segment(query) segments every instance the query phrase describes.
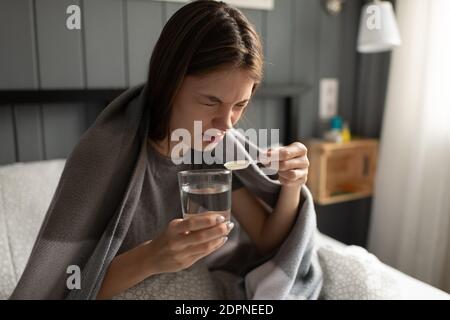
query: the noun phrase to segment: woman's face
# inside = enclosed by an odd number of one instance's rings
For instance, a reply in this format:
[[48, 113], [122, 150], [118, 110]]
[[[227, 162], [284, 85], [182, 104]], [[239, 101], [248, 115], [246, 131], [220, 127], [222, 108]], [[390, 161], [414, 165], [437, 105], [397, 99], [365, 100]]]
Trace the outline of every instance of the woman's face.
[[[241, 69], [224, 69], [203, 75], [186, 76], [178, 93], [175, 98], [170, 121], [170, 128], [171, 132], [179, 128], [186, 129], [190, 132], [191, 138], [191, 147], [201, 146], [198, 144], [194, 146], [194, 139], [200, 139], [202, 151], [207, 145], [215, 145], [223, 138], [225, 131], [233, 127], [239, 120], [251, 97], [252, 91], [255, 81], [250, 77], [249, 72]], [[201, 130], [194, 130], [194, 121], [201, 121]]]

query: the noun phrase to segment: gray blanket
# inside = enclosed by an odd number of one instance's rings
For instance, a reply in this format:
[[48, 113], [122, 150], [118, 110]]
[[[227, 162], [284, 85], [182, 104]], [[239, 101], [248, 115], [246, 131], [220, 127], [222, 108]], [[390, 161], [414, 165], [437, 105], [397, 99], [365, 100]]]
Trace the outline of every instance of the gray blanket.
[[[128, 90], [118, 97], [106, 107], [93, 124], [84, 134], [68, 158], [61, 177], [25, 269], [10, 299], [95, 299], [109, 265], [117, 253], [130, 225], [142, 191], [143, 174], [146, 168], [147, 150], [148, 114], [146, 108], [145, 84]], [[301, 191], [303, 202], [292, 230], [282, 245], [271, 256], [261, 256], [238, 224], [232, 238], [217, 252], [205, 260], [217, 281], [222, 282], [228, 298], [257, 299], [315, 299], [319, 297], [322, 284], [322, 273], [314, 247], [314, 238], [316, 227], [315, 212], [311, 194], [304, 186]], [[247, 188], [271, 207], [275, 206], [280, 188], [279, 182], [266, 176], [256, 164], [236, 173]], [[68, 268], [71, 264], [81, 268], [81, 288], [69, 290], [67, 286]], [[229, 134], [233, 135], [237, 144], [246, 145], [246, 138], [233, 129]], [[149, 212], [156, 217], [161, 212]], [[153, 237], [160, 230], [154, 230]]]

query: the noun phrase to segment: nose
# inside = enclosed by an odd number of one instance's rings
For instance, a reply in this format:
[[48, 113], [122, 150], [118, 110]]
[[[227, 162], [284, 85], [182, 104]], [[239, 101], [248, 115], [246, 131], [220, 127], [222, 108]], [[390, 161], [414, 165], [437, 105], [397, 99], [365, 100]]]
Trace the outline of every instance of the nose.
[[233, 127], [233, 120], [232, 118], [233, 114], [231, 109], [227, 109], [227, 110], [216, 116], [213, 120], [213, 127], [224, 132]]

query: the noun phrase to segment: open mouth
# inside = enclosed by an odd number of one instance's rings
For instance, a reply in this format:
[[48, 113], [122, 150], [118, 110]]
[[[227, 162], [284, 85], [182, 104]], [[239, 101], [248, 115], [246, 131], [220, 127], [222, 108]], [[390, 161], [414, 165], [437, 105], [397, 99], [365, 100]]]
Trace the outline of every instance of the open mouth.
[[223, 133], [216, 135], [210, 135], [203, 133], [203, 141], [206, 142], [217, 142], [223, 139], [224, 135], [224, 133]]

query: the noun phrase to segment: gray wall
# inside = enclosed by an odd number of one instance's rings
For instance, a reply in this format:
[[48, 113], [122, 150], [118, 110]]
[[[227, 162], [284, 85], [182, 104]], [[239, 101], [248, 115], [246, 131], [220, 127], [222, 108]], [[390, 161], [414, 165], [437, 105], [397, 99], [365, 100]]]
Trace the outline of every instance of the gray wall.
[[[182, 4], [142, 0], [0, 0], [0, 89], [99, 88], [117, 88], [130, 86], [145, 81], [152, 48], [158, 37], [164, 23]], [[354, 43], [359, 15], [360, 0], [348, 0], [344, 12], [340, 17], [329, 17], [322, 8], [320, 0], [275, 0], [275, 11], [242, 10], [255, 25], [263, 38], [266, 60], [266, 82], [270, 84], [279, 83], [302, 83], [309, 87], [301, 102], [302, 107], [296, 115], [298, 122], [297, 139], [302, 140], [317, 133], [318, 82], [321, 77], [337, 77], [341, 80], [340, 113], [351, 120], [354, 100], [356, 56]], [[99, 110], [98, 106], [74, 104], [70, 105], [49, 104], [45, 105], [0, 107], [0, 164], [66, 157], [88, 125], [92, 122]], [[249, 127], [283, 128], [282, 102], [273, 99], [255, 102], [240, 126]], [[66, 9], [69, 4], [79, 4], [82, 9], [82, 30], [67, 30], [65, 26]], [[19, 147], [14, 149], [14, 139]]]

